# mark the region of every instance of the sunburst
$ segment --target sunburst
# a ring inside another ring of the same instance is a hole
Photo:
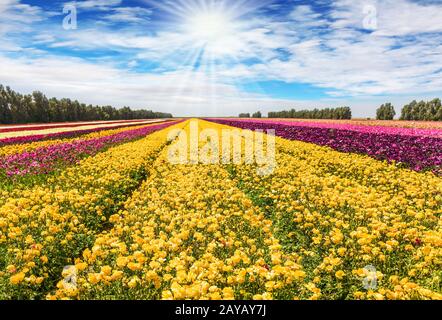
[[[161,30],[177,35],[181,46],[173,53],[174,61],[178,61],[182,64],[179,68],[190,70],[180,87],[180,91],[191,90],[194,82],[199,83],[204,78],[209,89],[194,95],[209,96],[208,104],[215,108],[220,108],[217,102],[220,94],[217,90],[219,84],[224,83],[219,71],[227,65],[240,61],[244,54],[250,54],[248,31],[253,30],[254,26],[250,18],[258,10],[273,2],[273,0],[175,0],[160,2],[161,1],[143,0],[150,4],[159,11],[163,13],[161,26]],[[179,55],[187,53],[194,55],[185,59],[180,59]],[[229,80],[235,82],[234,78]],[[188,65],[190,60],[192,64]]]

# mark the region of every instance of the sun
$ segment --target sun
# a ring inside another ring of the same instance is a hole
[[[225,12],[219,11],[198,12],[191,15],[187,20],[185,24],[185,30],[193,39],[197,41],[201,41],[205,43],[213,43],[219,41],[231,35],[232,27],[233,22],[231,17]]]
[[[260,20],[254,14],[274,0],[170,0],[166,1],[144,0],[150,3],[159,10],[157,14],[162,15],[163,27],[158,29],[170,38],[171,43],[177,43],[177,48],[171,55],[177,54],[177,61],[195,70],[213,75],[221,74],[216,70],[220,67],[226,68],[229,64],[237,62],[245,57],[254,56],[255,43],[259,38],[263,30],[259,28]]]
[[[250,41],[250,32],[256,23],[256,19],[250,19],[250,14],[262,7],[271,0],[173,0],[165,1],[143,0],[148,2],[165,14],[165,29],[168,34],[174,35],[180,44],[180,52],[187,52],[192,56],[190,60],[192,66],[207,66],[210,70],[220,64],[238,60],[244,52],[251,51],[247,46]]]
[[[227,16],[219,12],[211,12],[207,13],[203,13],[197,14],[189,19],[189,27],[191,35],[198,37],[202,40],[215,40],[220,37],[222,37],[226,30],[229,23],[229,20]]]

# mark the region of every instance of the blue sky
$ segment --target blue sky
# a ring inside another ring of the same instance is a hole
[[[228,0],[173,0],[165,1],[143,0],[98,0],[64,1],[0,0],[0,82],[21,92],[44,91],[48,96],[68,97],[88,103],[151,109],[170,112],[177,116],[226,116],[260,110],[264,112],[293,108],[351,106],[356,117],[373,117],[378,106],[390,100],[399,111],[404,104],[414,99],[429,99],[442,96],[442,4],[438,1],[386,0],[320,0],[316,1]]]

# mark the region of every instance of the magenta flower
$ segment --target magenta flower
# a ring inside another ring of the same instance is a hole
[[[274,129],[277,136],[292,140],[297,140],[333,148],[338,151],[364,154],[380,160],[386,160],[404,164],[416,171],[432,170],[437,174],[442,174],[442,141],[441,130],[436,130],[414,129],[383,127],[367,127],[337,124],[302,122],[273,121],[259,120],[207,119],[210,121],[240,128],[253,130],[260,129]]]
[[[91,133],[96,132],[107,130],[112,130],[126,127],[129,128],[135,126],[139,126],[139,123],[135,123],[128,125],[123,123],[122,125],[116,126],[101,127],[92,129],[78,130],[74,131],[54,133],[48,134],[40,134],[28,136],[16,137],[6,138],[0,139],[0,147],[7,145],[16,144],[30,143],[40,141],[52,139],[56,139],[71,138]]]
[[[96,154],[105,148],[117,144],[126,142],[143,137],[152,133],[170,126],[177,122],[167,122],[156,125],[153,125],[137,129],[126,131],[111,135],[94,139],[86,140],[79,140],[71,142],[53,145],[36,149],[32,151],[19,154],[10,155],[0,159],[0,172],[3,171],[8,177],[17,176],[23,176],[29,174],[46,174],[52,172],[58,167],[75,163],[85,156],[90,156]]]

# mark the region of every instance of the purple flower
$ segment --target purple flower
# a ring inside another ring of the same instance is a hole
[[[96,132],[107,130],[112,130],[127,127],[127,128],[135,126],[140,126],[140,123],[136,123],[128,125],[123,123],[123,124],[116,126],[99,127],[97,128],[81,130],[62,132],[47,134],[40,134],[28,136],[16,137],[6,138],[0,139],[0,147],[7,145],[16,144],[32,143],[33,142],[45,140],[56,139],[71,138],[91,133]]]
[[[268,121],[211,119],[213,122],[250,130],[263,129],[275,129],[276,135],[291,140],[296,140],[330,147],[338,151],[365,154],[377,159],[406,164],[412,169],[417,171],[430,170],[437,174],[441,173],[442,155],[442,139],[441,130],[430,130],[420,129],[420,134],[414,129],[382,127],[366,127],[349,125],[303,122]]]
[[[58,144],[39,148],[29,152],[24,152],[20,154],[16,154],[0,158],[0,172],[3,171],[8,176],[21,176],[29,174],[40,174],[52,172],[58,167],[75,163],[85,156],[90,156],[96,154],[105,148],[116,144],[126,142],[143,137],[152,133],[170,126],[177,122],[168,122],[160,124],[122,132],[107,136],[88,140],[79,140],[72,142]]]

